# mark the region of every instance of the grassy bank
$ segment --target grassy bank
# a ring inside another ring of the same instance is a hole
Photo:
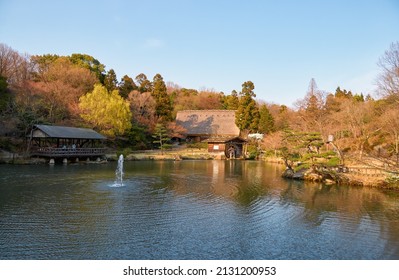
[[[166,150],[162,152],[159,150],[134,151],[127,151],[125,150],[110,154],[106,155],[108,160],[117,160],[120,154],[124,155],[125,160],[129,161],[142,160],[203,160],[224,159],[219,155],[215,155],[208,153],[207,149],[195,149],[186,148],[182,149],[178,149]]]

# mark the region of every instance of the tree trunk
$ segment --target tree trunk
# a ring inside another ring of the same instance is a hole
[[[339,146],[337,146],[332,142],[330,142],[337,154],[340,160],[341,165],[344,165],[344,157],[342,153],[338,147]]]

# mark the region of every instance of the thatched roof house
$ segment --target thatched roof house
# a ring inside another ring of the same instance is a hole
[[[200,141],[208,143],[208,152],[225,154],[226,157],[231,158],[241,157],[243,153],[243,145],[247,141],[239,137],[240,131],[235,122],[235,111],[231,110],[188,110],[177,112],[176,120],[176,124],[184,128],[187,141],[192,142],[198,142]]]
[[[192,138],[199,137],[203,139],[218,135],[219,136],[239,136],[240,131],[235,122],[235,111],[231,110],[186,110],[177,112],[176,123],[181,126],[186,130],[186,134],[188,138]]]

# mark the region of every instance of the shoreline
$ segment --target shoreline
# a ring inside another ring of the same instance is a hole
[[[377,176],[369,176],[348,172],[338,172],[330,170],[317,170],[311,167],[312,168],[308,168],[300,169],[296,171],[286,168],[284,172],[282,173],[282,177],[288,179],[293,180],[297,180],[323,183],[329,185],[340,185],[359,186],[376,188],[385,189],[395,190],[399,191],[399,182],[394,179],[393,182],[389,182],[389,175]],[[274,157],[270,157],[268,158],[263,158],[262,160],[272,163],[279,164],[285,166],[284,162],[280,158]]]
[[[281,175],[285,179],[324,183],[328,185],[339,185],[360,186],[384,189],[399,190],[399,183],[394,180],[394,182],[389,182],[389,175],[375,177],[356,174],[348,172],[344,173],[326,170],[322,171],[312,168],[302,169],[295,171],[287,168]],[[205,149],[186,150],[166,151],[162,153],[159,151],[140,151],[130,153],[124,156],[124,161],[170,161],[193,160],[227,160],[224,156],[219,154],[215,155],[208,153]],[[25,165],[49,164],[49,160],[42,158],[25,158],[21,155],[9,153],[6,158],[3,151],[3,155],[0,159],[0,164]],[[74,162],[73,160],[67,164],[101,164],[118,160],[118,152],[106,154],[103,160],[84,161]],[[284,165],[284,162],[279,157],[262,157],[259,160],[274,164]]]

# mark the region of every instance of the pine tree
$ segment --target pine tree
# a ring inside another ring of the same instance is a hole
[[[170,97],[167,93],[167,89],[162,77],[159,73],[154,76],[153,82],[153,86],[152,95],[156,102],[155,111],[156,116],[160,118],[165,121],[173,120],[172,119],[172,114],[173,108]]]
[[[142,73],[138,75],[137,74],[136,78],[135,78],[138,85],[138,90],[142,93],[147,92],[151,92],[152,90],[152,85],[150,81],[148,80],[146,75]]]
[[[267,134],[272,132],[275,130],[274,119],[267,107],[266,105],[262,105],[260,108],[259,112],[260,116],[259,123],[259,132]]]
[[[109,92],[111,92],[116,89],[117,89],[117,85],[118,83],[115,71],[112,69],[110,69],[105,76],[104,81],[104,85]]]
[[[126,99],[131,91],[138,89],[137,85],[134,82],[132,78],[127,75],[125,75],[121,80],[120,84],[119,85],[119,95]]]
[[[235,90],[233,90],[230,95],[225,96],[223,100],[223,104],[225,109],[230,110],[237,110],[238,108],[239,103],[238,94]]]
[[[236,123],[239,129],[246,132],[255,132],[258,130],[259,120],[259,111],[256,105],[256,101],[252,98],[257,96],[255,94],[253,91],[254,89],[254,85],[250,80],[242,84],[242,90],[240,93],[240,98],[238,108],[236,114]]]
[[[157,123],[152,136],[155,140],[154,139],[153,143],[158,144],[162,154],[164,149],[169,147],[170,145],[166,143],[171,140],[169,139],[167,128],[161,123]]]

